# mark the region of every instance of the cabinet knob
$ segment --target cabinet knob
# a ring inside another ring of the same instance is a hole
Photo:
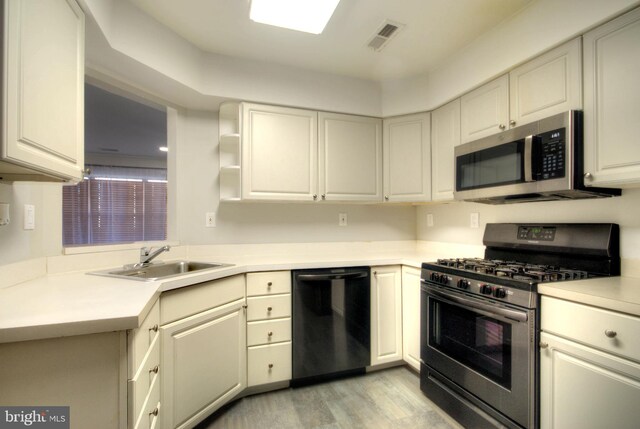
[[[149,413],[150,417],[151,415],[156,416],[157,416],[159,411],[158,410],[157,406],[154,410]]]
[[[84,174],[89,175],[91,174],[91,170],[90,168],[86,168],[81,171]]]
[[[593,175],[590,173],[588,172],[584,174],[584,178],[587,180],[591,180],[593,179]]]
[[[542,342],[541,343],[540,341],[539,346],[541,349],[545,349],[548,348],[548,343]]]
[[[159,370],[159,366],[157,365],[148,371],[151,373],[153,373],[157,374]]]
[[[326,200],[326,194],[322,194],[321,196],[322,200]]]
[[[317,200],[317,196],[318,198],[317,194],[313,194],[313,200]]]
[[[499,127],[499,129],[504,130],[506,129],[506,125],[502,124],[500,124]]]
[[[271,363],[270,364],[269,362],[268,367],[270,370],[272,369],[274,365]]]
[[[272,337],[273,336],[273,332],[271,331],[269,331],[267,335],[269,336],[267,337]]]
[[[274,309],[270,306],[268,308],[267,306],[267,311],[270,312]]]
[[[156,324],[150,328],[149,327],[149,331],[157,332],[159,330],[159,326]]]
[[[268,288],[271,288],[272,286],[272,282],[268,282],[267,285]]]
[[[615,338],[617,336],[617,332],[612,330],[605,330],[604,333],[608,338]]]
[[[516,121],[514,120],[510,120],[509,123],[510,126],[512,127],[516,125]]]
[[[384,196],[385,201],[389,201],[389,196],[387,195]]]

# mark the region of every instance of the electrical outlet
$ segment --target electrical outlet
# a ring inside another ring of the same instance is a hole
[[[339,221],[338,225],[341,226],[348,226],[347,213],[339,213]]]
[[[479,213],[475,212],[470,214],[470,227],[473,228],[479,228]]]
[[[214,212],[208,212],[206,213],[205,222],[205,226],[208,227],[215,227],[216,225],[216,213]]]
[[[23,226],[24,230],[34,230],[35,228],[35,205],[25,204],[24,207],[24,224]]]
[[[434,217],[432,213],[428,213],[427,216],[427,227],[433,227],[434,225]]]

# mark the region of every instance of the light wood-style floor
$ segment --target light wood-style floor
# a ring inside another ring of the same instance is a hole
[[[219,410],[208,419],[200,424],[196,429],[350,429],[354,428],[373,429],[406,429],[410,428],[449,429],[460,428],[455,423],[422,394],[419,388],[419,376],[405,367],[395,367],[358,376],[297,388],[290,388],[243,398]]]

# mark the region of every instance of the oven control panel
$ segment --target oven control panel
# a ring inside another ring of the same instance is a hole
[[[426,269],[422,269],[422,281],[448,287],[466,293],[479,296],[528,308],[535,308],[536,305],[535,294],[530,291],[496,284],[489,281],[483,281],[436,271]]]

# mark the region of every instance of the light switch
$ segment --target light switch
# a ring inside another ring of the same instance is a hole
[[[347,213],[339,213],[339,226],[348,226]]]
[[[206,213],[205,226],[208,227],[215,227],[216,225],[216,213],[214,212],[208,212]]]
[[[24,227],[23,225],[24,230],[34,230],[35,228],[35,205],[25,204],[24,207]]]

